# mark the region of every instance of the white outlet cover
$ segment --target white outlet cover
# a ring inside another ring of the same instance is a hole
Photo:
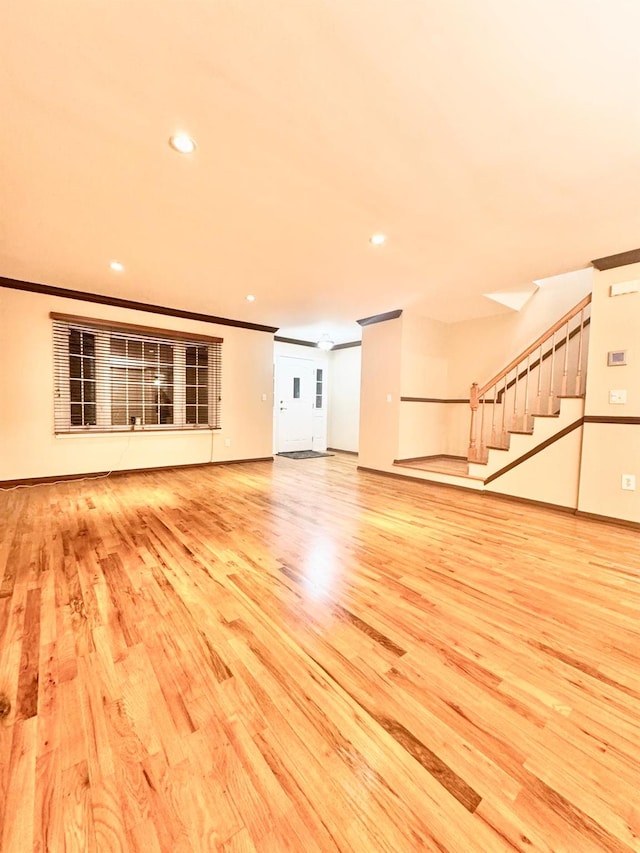
[[[632,474],[623,474],[621,478],[621,489],[626,490],[634,491],[636,488],[636,476]]]

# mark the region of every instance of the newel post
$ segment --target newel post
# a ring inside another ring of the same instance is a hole
[[[478,383],[474,382],[471,386],[470,393],[470,406],[471,410],[470,431],[470,437],[468,453],[468,457],[469,461],[475,461],[477,456],[476,445],[475,422],[476,413],[479,405]]]

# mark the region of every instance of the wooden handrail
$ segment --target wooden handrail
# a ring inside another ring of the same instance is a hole
[[[542,354],[542,359],[539,358],[535,361],[531,363],[531,370],[535,370],[552,355],[552,349],[550,348]],[[570,332],[569,337],[570,340],[580,333],[581,329],[585,329],[590,323],[590,318],[587,317],[582,324],[577,326]],[[516,378],[512,378],[509,382],[505,383],[505,388],[496,394],[498,404],[501,403],[505,392],[513,387]],[[566,345],[566,339],[560,339],[553,347],[556,352]],[[526,375],[526,370],[522,370],[517,377],[522,380]]]
[[[531,354],[562,327],[587,306],[591,301],[592,295],[589,294],[541,335],[517,357],[512,361],[487,383],[477,390],[477,395],[479,399],[481,397]]]

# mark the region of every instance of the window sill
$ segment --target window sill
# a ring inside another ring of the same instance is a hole
[[[125,436],[129,437],[133,435],[138,436],[150,435],[154,436],[165,435],[177,436],[194,435],[209,435],[223,432],[222,428],[218,428],[201,427],[199,428],[186,428],[136,429],[126,428],[120,429],[102,430],[98,429],[63,432],[55,433],[54,438],[66,440],[66,439],[100,437],[113,436],[111,437]]]

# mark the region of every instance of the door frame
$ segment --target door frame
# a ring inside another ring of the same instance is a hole
[[[307,361],[313,366],[315,382],[315,371],[322,368],[323,378],[322,409],[317,409],[314,404],[312,422],[312,448],[322,452],[326,451],[328,419],[327,415],[329,358],[327,354],[315,348],[281,342],[275,342],[274,353],[273,408],[273,451],[276,455],[279,451],[280,437],[280,408],[278,394],[279,358],[294,358]]]

